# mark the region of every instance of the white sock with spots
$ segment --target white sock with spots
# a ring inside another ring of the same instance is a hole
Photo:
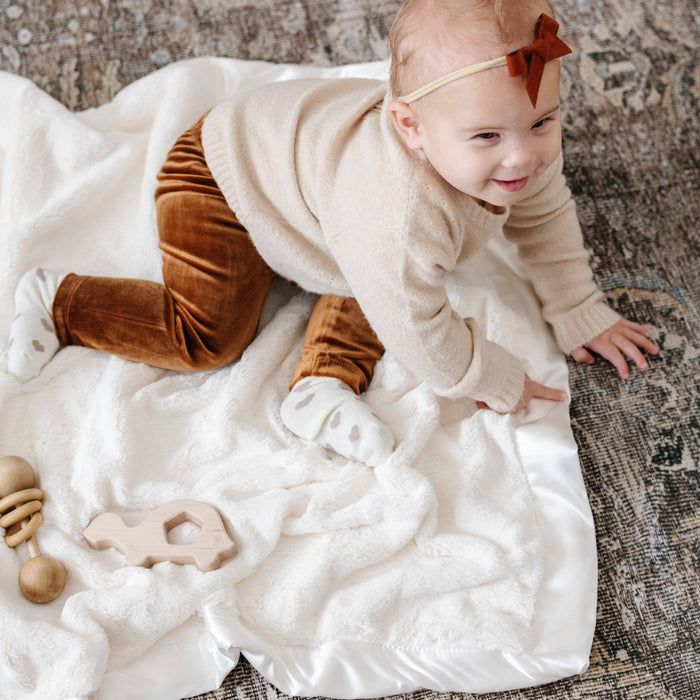
[[[53,324],[51,310],[55,294],[65,275],[37,268],[29,271],[21,278],[15,293],[15,316],[10,329],[8,359],[8,372],[23,382],[35,377],[43,367],[60,348]]]
[[[394,447],[394,438],[391,432],[372,411],[365,401],[357,395],[341,380],[330,377],[306,377],[297,383],[283,402],[281,408],[281,417],[286,426],[296,435],[331,449],[345,456],[372,466],[377,466],[387,459]]]

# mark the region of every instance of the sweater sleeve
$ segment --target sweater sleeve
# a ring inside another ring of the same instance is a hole
[[[351,243],[356,238],[351,231],[347,231],[333,243],[339,259],[343,261],[342,270],[369,322],[386,348],[415,376],[426,383],[439,395],[449,398],[468,397],[486,402],[491,408],[501,412],[512,411],[522,394],[524,383],[524,371],[519,360],[500,346],[486,339],[482,331],[474,320],[461,318],[450,305],[445,288],[445,277],[454,266],[456,255],[450,250],[431,241],[413,237],[410,244],[392,248],[391,259],[386,246],[374,246],[369,253],[369,246],[355,246]],[[385,231],[374,231],[377,236],[390,235]],[[358,233],[364,240],[367,231]]]
[[[568,353],[587,342],[617,322],[620,316],[603,301],[603,294],[595,284],[574,203],[562,172],[562,156],[542,175],[533,194],[512,208],[504,229],[505,236],[517,245],[519,253],[543,306],[543,316],[553,329],[555,338],[562,351]]]

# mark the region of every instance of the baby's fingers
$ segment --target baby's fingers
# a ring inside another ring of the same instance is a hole
[[[611,363],[615,367],[622,378],[626,379],[630,374],[625,356],[639,368],[643,370],[648,369],[648,363],[641,351],[654,355],[659,353],[659,348],[649,339],[649,332],[642,324],[622,319],[585,345],[587,349],[599,355]],[[577,348],[571,355],[576,359],[583,358],[579,361],[590,361],[580,352],[581,348]]]
[[[613,342],[615,342],[618,348],[631,360],[632,360],[639,369],[646,370],[649,366],[638,346],[640,344],[626,337],[613,336]],[[627,369],[626,362],[625,364],[625,369]],[[628,376],[626,372],[625,377]]]
[[[593,342],[588,347],[612,364],[617,370],[620,376],[624,379],[628,378],[629,374],[628,366],[625,356],[635,363],[636,366],[643,370],[648,369],[648,364],[641,352],[637,344],[625,334],[617,333],[613,333],[606,339]]]
[[[620,342],[624,342],[624,336],[617,333],[606,333],[596,338],[586,345],[587,348],[609,362],[615,367],[622,378],[627,378],[629,374],[627,363],[618,345]],[[636,348],[631,342],[630,346]]]
[[[640,327],[646,332],[643,334],[639,333],[636,329],[626,329],[624,336],[625,338],[635,344],[635,346],[644,350],[650,354],[655,355],[659,353],[659,348],[654,342],[649,339],[648,332],[644,327]]]
[[[566,395],[564,391],[558,390],[538,383],[533,381],[531,384],[532,398],[542,399],[560,402],[566,400]]]
[[[653,355],[658,354],[659,350],[658,346],[648,337],[649,333],[647,329],[639,324],[624,320],[618,332],[612,334],[611,339],[640,369],[648,369],[648,364],[642,355],[639,349],[643,350]]]
[[[580,363],[590,364],[594,364],[595,360],[594,356],[587,350],[582,346],[572,350],[571,355],[574,360]]]
[[[650,334],[648,329],[643,325],[639,323],[625,319],[621,319],[619,326],[620,330],[624,332],[628,330],[635,334],[648,338]]]

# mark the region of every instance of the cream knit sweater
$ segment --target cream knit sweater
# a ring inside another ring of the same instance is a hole
[[[276,83],[215,107],[204,121],[203,140],[206,159],[228,202],[250,234],[257,249],[274,271],[312,292],[355,296],[384,347],[439,395],[453,398],[468,396],[503,412],[514,408],[523,390],[524,374],[520,360],[486,338],[472,319],[461,319],[449,305],[444,280],[459,261],[474,255],[501,229],[517,246],[543,304],[543,311],[563,352],[569,352],[614,324],[620,317],[605,304],[593,280],[571,196],[563,178],[561,158],[528,187],[528,196],[517,205],[492,213],[442,180],[423,156],[407,148],[391,122],[385,83],[362,79],[344,79],[329,81],[307,80]]]

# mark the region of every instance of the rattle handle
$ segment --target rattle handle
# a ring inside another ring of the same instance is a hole
[[[42,555],[38,544],[38,541],[35,536],[31,536],[26,542],[31,559]]]

